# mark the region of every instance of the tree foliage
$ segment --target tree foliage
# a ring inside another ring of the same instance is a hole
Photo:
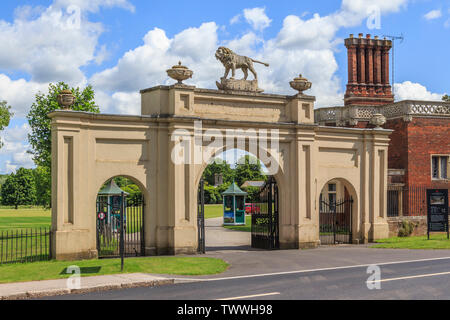
[[[442,101],[450,102],[450,96],[448,95],[444,95],[442,99],[444,100]]]
[[[247,202],[254,203],[260,202],[260,196],[261,188],[257,187],[250,186],[244,189],[247,193]]]
[[[233,181],[234,175],[233,171],[228,163],[221,159],[217,158],[212,162],[212,163],[207,166],[203,174],[203,178],[209,185],[213,186],[215,183],[215,174],[222,174],[223,178],[223,183],[228,183]]]
[[[51,207],[51,176],[49,168],[41,166],[39,166],[33,170],[34,177],[36,188],[36,205],[40,205],[46,208]]]
[[[0,131],[2,131],[9,125],[11,117],[12,117],[11,106],[8,106],[6,101],[0,101]],[[3,145],[3,143],[0,138],[0,149]]]
[[[19,168],[16,173],[11,173],[8,177],[3,185],[1,190],[2,198],[2,205],[14,205],[16,210],[19,205],[28,205],[35,204],[36,200],[36,188],[33,171],[32,169]]]
[[[61,108],[58,103],[57,99],[62,90],[70,89],[75,97],[74,105],[70,108],[76,111],[81,111],[99,113],[99,107],[95,104],[94,97],[94,92],[91,86],[87,86],[83,91],[79,88],[70,88],[65,82],[60,82],[56,84],[49,84],[48,94],[40,93],[35,95],[35,99],[27,116],[28,121],[31,128],[31,132],[28,137],[32,150],[29,152],[33,155],[33,159],[36,164],[47,168],[51,168],[51,120],[48,116],[49,113]]]
[[[236,165],[234,172],[234,178],[239,187],[246,181],[266,181],[266,177],[262,171],[262,166],[260,160],[250,155],[246,155],[240,159]]]
[[[88,86],[82,90],[79,88],[70,88],[65,82],[60,82],[56,84],[49,84],[47,95],[40,92],[35,95],[35,99],[27,116],[31,131],[28,138],[31,148],[29,152],[33,155],[33,159],[35,163],[39,168],[36,173],[38,192],[37,190],[38,203],[49,207],[51,203],[51,120],[48,116],[48,114],[61,108],[58,103],[57,99],[62,90],[70,89],[75,97],[74,105],[70,108],[76,111],[81,111],[99,113],[99,107],[95,104],[94,97],[94,92],[91,86]]]

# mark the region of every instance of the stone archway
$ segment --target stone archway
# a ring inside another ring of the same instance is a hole
[[[278,170],[275,174],[280,190],[280,248],[287,249],[317,247],[319,239],[318,189],[333,177],[341,177],[350,182],[356,192],[359,217],[354,221],[356,233],[354,237],[361,242],[388,236],[388,226],[386,220],[387,154],[390,130],[323,127],[314,123],[314,97],[303,95],[288,96],[256,93],[230,92],[202,89],[178,84],[171,86],[160,86],[141,91],[142,101],[142,116],[107,115],[68,111],[56,111],[49,115],[52,119],[52,208],[53,256],[58,259],[87,258],[97,256],[94,222],[89,213],[95,206],[95,199],[99,186],[111,176],[122,175],[136,178],[145,191],[147,204],[145,211],[145,253],[149,255],[195,253],[197,249],[197,187],[208,158],[203,156],[206,146],[212,154],[225,147],[214,145],[213,129],[223,135],[225,145],[234,148],[240,145],[247,149],[248,141],[234,137],[227,140],[230,131],[257,134],[258,143],[264,149],[276,149]],[[193,155],[193,162],[174,161],[173,156],[181,146],[184,155]],[[197,136],[202,137],[200,144],[195,142]],[[202,156],[196,160],[200,148]]]
[[[321,190],[318,203],[319,209],[319,237],[322,244],[326,244],[359,243],[359,239],[358,234],[359,230],[358,225],[359,216],[358,195],[353,185],[347,180],[343,178],[333,178],[324,184]]]
[[[124,255],[133,257],[145,255],[145,223],[144,223],[147,193],[143,187],[137,181],[131,177],[115,176],[104,183],[97,193],[95,216],[96,224],[96,234],[97,252],[98,256],[103,258],[114,257],[119,257],[121,237],[120,227],[122,222],[120,218],[123,209],[123,241]]]
[[[209,223],[198,219],[198,226],[199,241],[204,242],[197,245],[203,249],[203,243],[206,243],[206,248],[212,250],[211,248],[217,248],[246,247],[250,248],[252,244],[252,238],[250,232],[246,235],[241,232],[232,234],[217,227],[223,227],[223,215],[220,222],[216,221]],[[278,199],[283,197],[282,190],[284,190],[284,174],[283,169],[278,162],[276,167],[278,168],[274,174],[269,174],[262,172],[267,180],[273,179],[277,189],[277,202],[276,223],[277,237],[279,240],[279,217],[282,216],[283,208],[283,204]],[[216,148],[201,166],[196,177],[195,182],[198,186],[197,191],[200,192],[200,185],[202,177],[208,165],[213,160],[230,149],[225,148]],[[248,141],[246,141],[245,146],[241,149],[231,149],[235,151],[239,150],[249,156],[259,161],[264,165],[258,156],[248,151],[249,147]],[[214,233],[218,231],[225,240],[219,239],[219,235],[215,235],[208,228],[214,229]],[[273,156],[268,148],[264,148],[259,152],[264,152]],[[198,193],[196,193],[196,198],[201,199]],[[272,157],[272,161],[276,161],[276,157]],[[215,239],[209,243],[209,238]],[[240,159],[234,158],[235,163]],[[199,250],[200,252],[204,250]]]

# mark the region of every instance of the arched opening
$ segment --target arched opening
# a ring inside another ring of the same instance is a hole
[[[216,153],[203,168],[198,191],[198,252],[204,252],[210,250],[229,250],[257,248],[264,249],[279,249],[279,191],[276,177],[269,174],[267,169],[261,161],[254,154],[238,149],[233,149]]]
[[[353,223],[356,212],[356,193],[352,185],[347,180],[340,178],[335,178],[327,182],[322,189],[319,198],[319,231],[320,241],[322,245],[329,244],[349,244],[353,243],[354,232]]]
[[[143,256],[145,252],[144,241],[144,210],[145,204],[143,191],[138,184],[128,177],[122,176],[118,176],[108,180],[102,185],[97,194],[96,207],[96,234],[98,255],[100,258],[119,257],[122,249],[125,256]]]

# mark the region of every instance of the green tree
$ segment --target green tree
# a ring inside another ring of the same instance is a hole
[[[48,209],[51,205],[51,176],[48,167],[39,166],[33,170],[34,177],[36,188],[36,204],[43,206]]]
[[[127,198],[129,200],[135,201],[136,200],[142,197],[142,193],[138,186],[134,184],[130,184],[122,187],[121,188],[121,189],[129,194]]]
[[[236,183],[240,186],[246,181],[266,181],[267,177],[263,174],[261,162],[255,157],[249,155],[245,155],[244,157],[240,159],[236,165],[234,172],[234,178]]]
[[[450,96],[446,94],[447,95],[444,95],[442,99],[444,100],[442,101],[450,102]]]
[[[233,171],[228,163],[223,160],[219,158],[215,158],[212,163],[207,166],[203,174],[203,179],[211,186],[215,184],[215,174],[222,174],[223,178],[223,182],[226,183],[231,182],[233,179]]]
[[[69,89],[69,87],[65,82],[60,82],[56,84],[49,84],[48,94],[40,93],[35,95],[35,99],[27,116],[28,121],[31,128],[31,132],[28,137],[32,149],[30,152],[33,156],[33,160],[37,165],[51,168],[51,120],[48,116],[49,113],[61,108],[58,103],[57,99],[62,90]],[[94,92],[91,86],[87,86],[85,89],[75,88],[70,89],[75,97],[74,105],[70,108],[76,111],[82,111],[99,113],[99,107],[95,104],[94,97]]]
[[[51,120],[48,116],[49,113],[61,108],[58,103],[57,99],[62,90],[70,89],[75,97],[75,101],[71,109],[77,111],[81,111],[99,113],[99,107],[95,104],[94,97],[94,92],[91,86],[88,86],[82,90],[79,88],[70,88],[65,82],[60,82],[56,84],[49,84],[47,95],[40,92],[35,95],[35,99],[27,116],[28,121],[31,128],[31,133],[27,136],[31,147],[30,153],[33,155],[33,159],[36,165],[41,168],[40,174],[43,174],[47,176],[40,176],[38,186],[39,201],[50,204],[51,186]]]
[[[2,204],[7,205],[14,205],[17,210],[19,205],[30,205],[36,203],[36,188],[34,179],[33,170],[31,169],[19,168],[16,173],[11,173],[3,185],[1,190],[2,196]]]
[[[258,187],[254,187],[250,186],[244,189],[247,193],[247,202],[254,203],[260,202],[260,195],[261,189]]]
[[[12,117],[11,107],[9,106],[8,106],[6,101],[0,101],[0,131],[2,131],[9,125],[11,117]],[[0,149],[3,145],[3,143],[0,138]]]

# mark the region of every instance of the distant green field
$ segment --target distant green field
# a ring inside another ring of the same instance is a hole
[[[205,205],[205,219],[207,219],[221,217],[223,216],[223,205],[221,204],[215,204],[211,205]]]
[[[0,231],[5,230],[13,230],[27,228],[36,228],[45,227],[49,228],[51,225],[51,210],[47,210],[40,207],[19,207],[18,211],[13,208],[4,207],[0,207]]]
[[[13,230],[27,228],[36,228],[45,227],[49,228],[51,225],[51,210],[47,210],[40,207],[23,206],[16,210],[10,207],[0,206],[0,231],[5,230]],[[205,219],[221,217],[223,216],[223,207],[220,203],[216,205],[205,205]],[[128,225],[130,229],[132,225],[130,216],[130,222]],[[127,232],[134,232],[131,229]]]

